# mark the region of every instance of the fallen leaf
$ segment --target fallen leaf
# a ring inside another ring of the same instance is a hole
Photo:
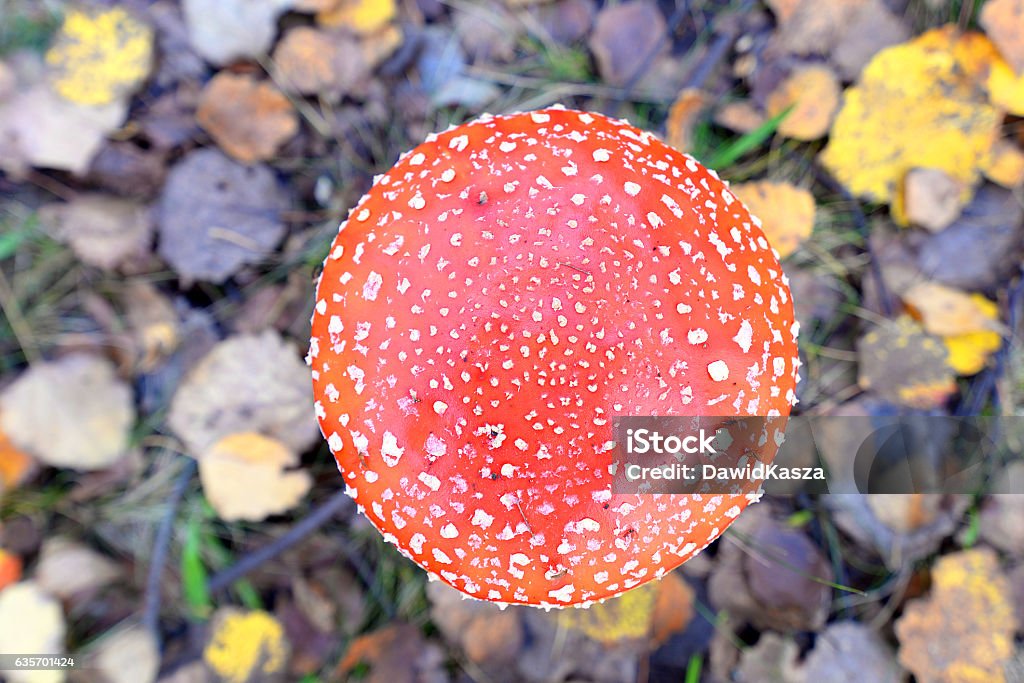
[[[977,549],[942,556],[932,570],[933,585],[930,597],[911,601],[895,624],[895,631],[900,644],[898,655],[900,663],[922,681],[1003,681],[1003,666],[1012,657],[1015,620],[1009,583],[1001,570],[995,553],[989,549]]]
[[[972,59],[978,51],[977,41],[959,37],[951,25],[930,31],[912,41],[880,51],[865,68],[856,84],[845,91],[843,103],[833,125],[829,142],[821,156],[823,163],[852,194],[880,202],[892,202],[907,172],[915,167],[934,168],[944,171],[967,188],[972,187],[980,173],[980,167],[997,137],[1001,118],[1000,112],[988,102],[982,88],[972,76]]]
[[[212,619],[211,634],[203,652],[203,659],[220,681],[227,683],[244,683],[261,681],[284,671],[289,655],[289,645],[285,639],[283,626],[271,615],[262,611],[244,611],[229,607],[218,610]]]
[[[109,133],[118,128],[127,116],[128,106],[124,101],[118,100],[102,106],[89,106],[76,104],[58,96],[46,84],[39,84],[19,91],[0,103],[0,167],[11,173],[21,173],[29,166],[33,166],[66,170],[78,175],[84,174]]]
[[[658,582],[649,582],[625,593],[584,609],[567,610],[561,614],[563,622],[566,626],[580,631],[592,639],[609,646],[626,641],[641,641],[646,639],[650,633],[652,618],[657,598]]]
[[[192,152],[171,169],[157,210],[160,254],[182,277],[221,283],[245,265],[257,262],[266,257],[280,241],[286,231],[279,214],[289,207],[289,200],[270,169],[262,165],[244,166],[231,160],[215,149],[204,148]]]
[[[279,146],[298,132],[298,117],[290,101],[269,82],[259,81],[251,75],[220,72],[204,87],[196,113],[196,121],[226,153],[246,164],[273,158]]]
[[[991,495],[986,496],[981,502],[978,520],[979,537],[993,547],[1014,557],[1024,557],[1024,495],[1020,495],[1024,490],[1024,463],[1018,461],[1010,464],[995,473],[996,482]],[[1024,622],[1020,622],[1017,627],[1024,630]]]
[[[307,471],[290,469],[298,465],[298,455],[281,442],[257,433],[243,432],[223,437],[199,455],[199,472],[205,496],[221,519],[229,522],[241,520],[258,522],[269,516],[283,513],[295,507],[307,493],[313,481]]]
[[[718,125],[740,133],[748,133],[765,123],[765,116],[749,101],[743,100],[728,103],[716,111],[714,121]]]
[[[557,43],[564,46],[568,46],[584,39],[590,32],[597,12],[596,3],[592,0],[562,0],[553,4],[545,4],[537,9],[537,21],[546,33]],[[506,4],[511,4],[506,0]]]
[[[337,86],[338,76],[335,45],[337,38],[313,27],[301,26],[289,30],[279,42],[273,54],[274,80],[287,92],[309,95],[329,91]]]
[[[130,95],[147,77],[151,68],[153,48],[153,33],[150,27],[139,21],[121,7],[106,9],[71,9],[64,17],[63,23],[46,55],[46,61],[52,72],[52,85],[57,94],[69,101],[84,105],[105,105]]]
[[[877,520],[892,530],[902,533],[909,533],[934,523],[941,513],[941,497],[933,495],[918,493],[887,493],[873,494],[869,493],[864,496],[869,508]]]
[[[136,349],[136,367],[143,372],[149,372],[169,356],[178,346],[181,340],[179,318],[170,300],[165,296],[151,283],[145,280],[129,280],[124,289],[122,298],[126,311],[125,315],[128,331],[135,343]]]
[[[148,207],[133,201],[100,194],[79,194],[68,203],[56,203],[42,207],[39,212],[40,221],[56,239],[70,245],[75,254],[85,263],[107,270],[113,270],[131,258],[148,254],[153,236],[153,222]]]
[[[813,65],[798,69],[786,78],[768,97],[766,103],[766,112],[769,117],[777,116],[789,108],[792,108],[779,125],[778,132],[784,136],[806,141],[818,139],[827,133],[839,104],[840,84],[832,70],[823,65]]]
[[[23,449],[45,464],[85,471],[107,468],[124,455],[127,449],[129,432],[135,420],[131,389],[116,377],[113,366],[104,358],[76,353],[57,360],[34,364],[0,394],[0,427],[17,447]]]
[[[760,219],[762,229],[770,244],[778,251],[780,258],[784,258],[794,252],[812,233],[815,216],[815,199],[809,191],[784,182],[758,181],[733,185],[731,189],[749,209],[751,214]]]
[[[964,187],[958,180],[941,170],[930,168],[915,168],[907,171],[901,193],[894,198],[892,209],[897,223],[918,225],[934,232],[938,232],[953,223],[960,213],[964,196]]]
[[[21,558],[19,556],[0,548],[0,593],[9,586],[21,580],[23,567]]]
[[[985,83],[991,103],[1016,116],[1024,116],[1024,74],[1016,74],[1000,55],[993,51],[991,60],[988,65],[988,76]]]
[[[879,0],[866,0],[857,6],[841,32],[841,36],[831,49],[831,59],[843,80],[855,80],[874,55],[883,49],[906,41],[910,37],[910,33],[902,18],[894,14],[885,3]]]
[[[1024,151],[1019,146],[1007,139],[999,139],[993,146],[989,154],[983,162],[981,169],[986,178],[1006,188],[1017,188],[1024,184]]]
[[[95,653],[94,667],[103,677],[104,683],[152,683],[156,681],[160,666],[160,656],[158,644],[153,635],[140,625],[119,630],[102,638]]]
[[[175,392],[168,415],[168,426],[186,445],[191,454],[201,454],[223,437],[237,432],[257,432],[281,441],[294,452],[301,452],[318,440],[319,434],[314,417],[312,391],[308,370],[292,346],[272,330],[256,335],[237,335],[219,343],[192,369]]]
[[[786,2],[776,15],[780,23],[772,42],[782,51],[789,54],[802,55],[819,54],[826,55],[842,38],[847,28],[852,22],[861,4],[861,0],[833,0],[829,2],[820,2],[816,0],[800,0],[796,2]]]
[[[814,647],[806,657],[801,667],[805,681],[817,683],[860,683],[865,680],[874,683],[902,683],[905,677],[891,648],[877,631],[862,623],[851,621],[833,622],[816,637]]]
[[[686,88],[680,92],[669,111],[668,119],[666,123],[666,142],[677,150],[684,152],[692,152],[694,143],[693,137],[694,127],[703,114],[708,102],[708,98],[704,92],[695,88]]]
[[[785,636],[771,632],[764,632],[753,647],[745,648],[740,656],[739,664],[733,678],[740,683],[763,683],[767,681],[774,683],[800,683],[804,680],[798,667],[799,648],[791,636]]]
[[[197,53],[211,63],[218,65],[224,65],[239,59],[260,57],[270,49],[277,31],[277,18],[290,7],[294,0],[183,0],[183,8],[190,41]]]
[[[971,294],[933,282],[917,282],[904,291],[901,296],[906,304],[919,316],[926,331],[937,336],[953,336],[971,332],[992,331],[1000,330],[994,314],[997,310],[994,303],[990,302],[982,296]]]
[[[948,363],[948,352],[942,340],[930,335],[910,316],[904,315],[895,320],[876,326],[857,341],[859,377],[857,382],[861,388],[873,392],[891,402],[911,407],[928,408],[940,406],[956,391],[955,375]]]
[[[994,329],[999,329],[998,305],[980,294],[971,294],[970,298],[977,310],[986,320],[991,329],[971,331],[945,336],[944,340],[949,354],[948,363],[959,375],[968,376],[975,374],[985,367],[989,358],[1002,347],[1002,335]]]
[[[368,667],[369,671],[360,678],[364,683],[415,683],[432,680],[448,680],[441,671],[444,660],[437,657],[437,648],[426,641],[416,627],[403,623],[392,623],[379,629],[360,636],[353,640],[342,660],[335,671],[333,680],[351,680],[353,671],[360,667]]]
[[[317,14],[317,22],[323,26],[334,27],[343,27],[356,33],[364,35],[373,33],[379,30],[395,17],[397,8],[394,0],[336,0],[332,9],[322,11]]]
[[[67,600],[78,594],[96,590],[110,584],[120,577],[120,573],[113,561],[82,544],[64,537],[53,537],[44,541],[35,573],[35,578],[41,588],[53,596]]]
[[[453,29],[473,62],[509,62],[515,55],[516,47],[520,40],[525,29],[523,22],[514,16],[495,0],[462,5],[455,8],[453,19]]]
[[[694,615],[695,610],[694,605],[695,594],[689,583],[678,573],[670,572],[657,584],[658,588],[651,620],[650,634],[655,647],[662,645],[673,635],[686,629]]]
[[[982,7],[979,17],[979,22],[999,50],[1002,56],[1017,73],[1024,75],[1024,0],[990,0]]]
[[[65,652],[66,623],[61,607],[57,600],[47,594],[34,582],[24,581],[7,587],[0,592],[0,653],[48,654],[59,655]],[[9,683],[59,683],[66,679],[66,671],[11,670],[3,672]]]
[[[653,57],[652,50],[660,45],[663,52],[669,45],[662,39],[668,30],[664,16],[655,4],[641,0],[635,0],[607,6],[598,13],[588,44],[595,58],[600,74],[605,82],[613,86],[622,86],[639,75],[641,68]]]
[[[0,427],[0,494],[7,490],[12,490],[25,481],[34,469],[34,460],[26,453],[14,445],[4,431]]]
[[[469,659],[478,664],[506,664],[513,661],[519,654],[525,639],[520,610],[515,608],[502,610],[490,602],[465,600],[460,592],[441,582],[431,582],[427,587],[427,595],[430,602],[432,619],[446,639],[461,648]]]
[[[400,28],[392,24],[388,24],[375,33],[358,42],[358,47],[366,66],[366,73],[374,69],[394,54],[403,43],[404,35]]]

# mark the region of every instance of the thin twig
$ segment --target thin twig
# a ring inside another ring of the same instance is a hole
[[[197,469],[197,462],[193,459],[188,457],[185,466],[180,472],[167,502],[167,507],[154,540],[146,586],[142,624],[160,643],[159,619],[161,604],[161,585],[178,508]]]
[[[344,491],[340,490],[313,510],[310,514],[297,523],[286,533],[270,543],[245,556],[233,565],[215,574],[208,580],[207,587],[210,593],[222,591],[263,564],[293,547],[342,512],[351,509],[354,505],[352,499]]]

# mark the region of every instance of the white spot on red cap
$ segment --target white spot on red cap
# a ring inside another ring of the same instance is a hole
[[[729,368],[725,361],[721,360],[717,360],[709,364],[707,368],[709,374],[714,381],[719,382],[726,380],[729,376]]]

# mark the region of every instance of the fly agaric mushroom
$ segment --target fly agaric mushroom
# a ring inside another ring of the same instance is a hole
[[[613,415],[789,415],[797,379],[797,331],[787,281],[758,223],[714,172],[628,123],[592,113],[554,109],[482,118],[430,137],[377,179],[340,228],[318,283],[310,351],[318,420],[355,502],[382,534],[429,573],[470,596],[495,602],[563,606],[608,598],[664,574],[704,549],[737,517],[753,495],[612,494],[609,466]]]

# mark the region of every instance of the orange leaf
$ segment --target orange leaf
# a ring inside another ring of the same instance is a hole
[[[20,581],[22,574],[22,562],[21,558],[0,548],[0,592],[6,587]]]
[[[258,81],[251,76],[219,72],[207,85],[202,93],[196,113],[196,122],[208,132],[222,149],[239,161],[247,164],[272,158],[278,147],[298,132],[298,119],[291,102],[270,83]]]

